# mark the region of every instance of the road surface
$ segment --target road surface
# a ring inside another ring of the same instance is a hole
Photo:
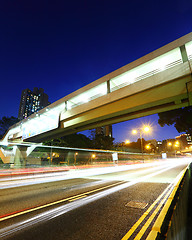
[[[169,159],[168,160],[128,165],[93,169],[75,170],[67,172],[34,175],[34,176],[9,177],[0,179],[0,239],[23,240],[41,239],[52,240],[62,239],[73,240],[95,240],[146,239],[154,222],[182,171],[188,166],[189,159]]]

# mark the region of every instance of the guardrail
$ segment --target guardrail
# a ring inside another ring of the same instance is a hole
[[[165,240],[163,239],[170,240],[186,240],[187,238],[187,227],[188,207],[189,189],[189,185],[191,178],[191,168],[189,164],[189,167],[184,170],[179,180],[175,186],[167,201],[157,219],[154,224],[150,233],[147,238],[147,240]]]

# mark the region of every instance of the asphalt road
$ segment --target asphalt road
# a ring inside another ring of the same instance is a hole
[[[188,161],[181,159],[177,161],[173,159],[169,161],[121,166],[117,166],[101,169],[92,169],[82,170],[53,174],[42,174],[29,177],[5,178],[0,180],[0,239],[28,240],[33,239],[47,239],[55,240],[59,239],[76,240],[84,240],[95,239],[99,240],[134,239],[145,239],[158,215],[159,211],[168,197],[176,179],[183,169],[188,165]]]

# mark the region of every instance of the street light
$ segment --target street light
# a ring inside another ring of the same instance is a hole
[[[137,130],[135,128],[133,131],[132,129],[132,134],[137,134]]]
[[[142,157],[143,155],[143,142],[142,135],[145,133],[147,133],[151,131],[151,130],[150,126],[147,126],[145,125],[140,128],[134,129],[132,130],[132,134],[137,134],[138,130],[139,131],[141,143],[141,147]]]
[[[170,142],[167,143],[168,146],[172,146],[172,143]]]
[[[175,143],[175,147],[179,147],[180,144],[179,141],[176,141]]]
[[[176,158],[177,148],[179,151],[180,144],[179,140],[178,142],[177,140],[174,145],[175,149],[175,156]]]
[[[125,143],[126,144],[130,144],[130,140],[126,140]]]
[[[76,164],[76,162],[78,153],[77,151],[74,155],[74,164]]]
[[[150,131],[150,127],[148,126],[144,126],[143,131],[146,133]]]
[[[172,148],[173,145],[171,141],[165,140],[167,141],[167,145],[165,149],[166,151],[167,149],[167,153],[170,152],[171,152]]]
[[[94,162],[92,161],[96,158],[96,154],[93,153],[91,156],[91,162]]]
[[[149,144],[147,146],[146,144],[146,149],[149,150],[151,148]]]

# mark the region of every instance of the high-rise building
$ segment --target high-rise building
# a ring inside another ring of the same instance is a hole
[[[19,109],[18,118],[21,120],[40,110],[50,104],[48,101],[48,95],[44,93],[44,89],[35,87],[32,92],[29,88],[23,90],[21,96],[20,105]]]
[[[98,127],[96,129],[96,133],[97,135],[100,134],[104,134],[102,135],[112,137],[112,125],[106,125],[108,126]]]

